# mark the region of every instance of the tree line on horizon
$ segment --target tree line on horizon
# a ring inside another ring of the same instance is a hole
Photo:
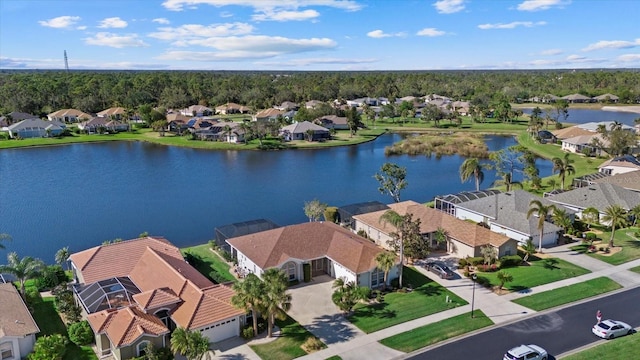
[[[327,101],[368,97],[384,97],[392,99],[408,96],[422,97],[432,93],[474,103],[489,103],[497,97],[517,103],[535,96],[550,94],[561,96],[578,93],[588,96],[596,96],[609,93],[619,96],[619,103],[632,104],[640,103],[640,72],[632,69],[594,71],[596,70],[466,71],[295,72],[149,71],[0,71],[0,113],[5,114],[15,110],[41,116],[63,108],[74,108],[90,113],[95,113],[111,107],[120,106],[134,111],[143,104],[171,109],[180,109],[196,104],[213,107],[231,102],[248,106],[255,111],[290,101],[300,103],[311,100]]]

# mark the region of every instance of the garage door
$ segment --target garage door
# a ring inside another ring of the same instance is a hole
[[[212,342],[218,342],[229,338],[234,337],[239,335],[239,329],[240,325],[236,317],[213,325],[209,327],[205,327],[201,332],[204,336],[208,338]]]

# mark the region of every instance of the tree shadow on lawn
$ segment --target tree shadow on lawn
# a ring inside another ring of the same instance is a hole
[[[354,337],[355,333],[352,327],[348,326],[348,321],[342,314],[338,314],[334,315],[325,315],[315,319],[313,323],[306,326],[307,330],[322,340],[326,344],[342,343],[350,340]]]
[[[543,260],[543,267],[548,270],[555,270],[560,269],[560,267],[556,265],[560,262],[557,259],[553,258],[548,258]]]
[[[355,309],[352,314],[349,318],[353,321],[353,319],[362,318],[394,318],[397,316],[397,312],[386,308],[390,305],[385,302],[381,303],[373,304]]]

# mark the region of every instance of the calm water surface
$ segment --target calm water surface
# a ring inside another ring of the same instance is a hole
[[[78,144],[56,147],[0,150],[0,232],[10,233],[14,239],[0,255],[3,259],[9,251],[40,258],[53,263],[55,251],[64,246],[69,246],[72,252],[101,244],[105,240],[134,238],[144,231],[165,237],[180,247],[202,243],[214,238],[215,226],[261,218],[266,218],[283,225],[307,221],[303,209],[304,203],[315,198],[334,206],[376,200],[387,203],[391,202],[391,198],[378,192],[378,183],[373,177],[384,162],[391,161],[407,168],[409,186],[402,194],[402,200],[429,201],[436,195],[475,189],[473,182],[460,183],[458,169],[464,159],[458,156],[441,157],[405,156],[385,157],[383,148],[401,139],[397,134],[382,135],[376,141],[356,146],[311,150],[298,150],[267,152],[251,151],[212,151],[163,146],[136,142],[117,142],[94,144]],[[490,149],[501,149],[516,143],[512,137],[491,137],[487,139]],[[549,161],[538,161],[542,177],[552,173]],[[493,171],[486,171],[484,187],[488,187],[496,179]]]
[[[576,124],[582,124],[590,122],[616,121],[633,127],[635,119],[640,118],[640,114],[636,113],[616,111],[607,111],[588,109],[574,109],[570,108],[568,111],[569,115],[566,120],[566,122]],[[524,114],[531,114],[531,109],[523,109]],[[544,111],[542,115],[544,118]]]

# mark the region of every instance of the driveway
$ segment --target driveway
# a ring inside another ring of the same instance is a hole
[[[326,275],[317,277],[308,283],[302,283],[288,289],[292,297],[292,305],[288,314],[313,334],[319,338],[327,345],[346,342],[356,337],[364,335],[364,333],[351,324],[342,314],[332,301],[331,296],[333,292],[332,287],[334,279]]]

